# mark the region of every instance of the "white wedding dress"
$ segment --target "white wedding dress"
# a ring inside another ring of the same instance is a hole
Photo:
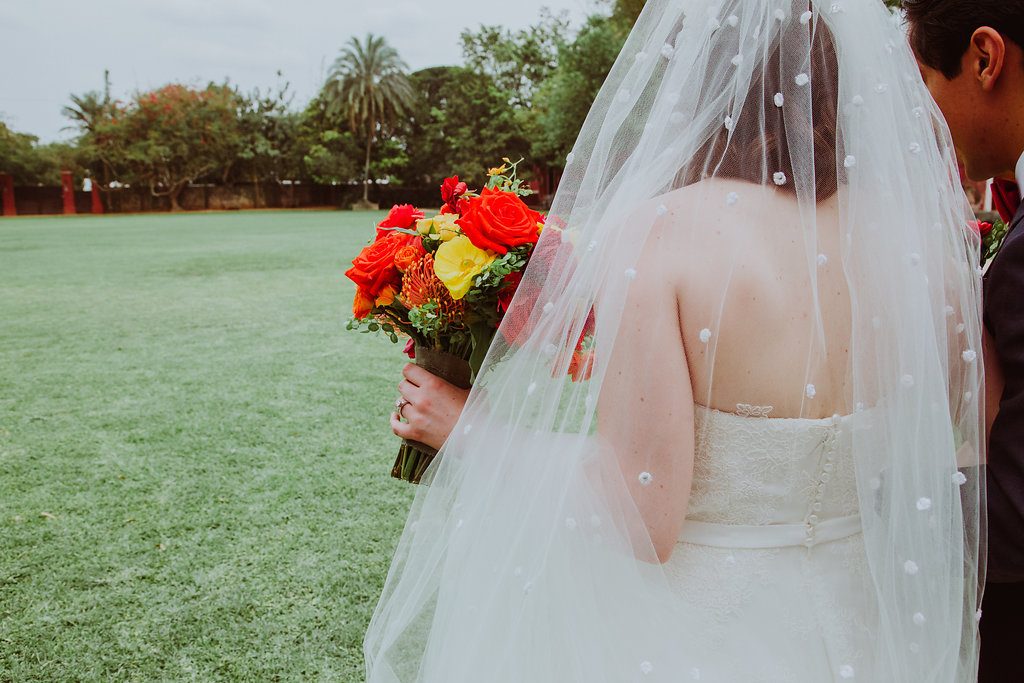
[[[705,625],[687,645],[696,665],[682,680],[780,683],[854,680],[871,641],[868,625],[876,621],[861,529],[851,443],[852,430],[870,419],[870,412],[821,420],[770,418],[770,409],[739,405],[736,414],[696,407],[697,442],[694,477],[686,524],[681,539],[665,569],[687,619]]]

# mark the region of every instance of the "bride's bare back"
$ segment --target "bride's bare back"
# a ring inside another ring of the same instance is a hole
[[[709,180],[666,194],[662,199],[668,212],[663,218],[665,229],[652,237],[657,258],[676,294],[694,401],[724,411],[735,412],[739,403],[772,408],[772,417],[823,417],[850,412],[849,364],[851,321],[849,290],[841,261],[837,197],[817,204],[817,244],[809,245],[794,194],[739,181]],[[730,206],[723,199],[735,193],[736,203]],[[678,221],[695,224],[680,228]]]

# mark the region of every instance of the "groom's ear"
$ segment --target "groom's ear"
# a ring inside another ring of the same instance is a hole
[[[963,72],[971,75],[978,83],[984,92],[991,92],[996,86],[1003,71],[1006,57],[1006,45],[1001,33],[989,27],[979,27],[971,37],[969,46],[963,57]]]

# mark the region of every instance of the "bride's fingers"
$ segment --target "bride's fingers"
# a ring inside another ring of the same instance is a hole
[[[428,383],[435,376],[428,371],[412,363],[407,363],[402,371],[404,378],[418,387]]]
[[[411,404],[404,406],[402,411],[402,415],[408,422],[403,421],[400,417],[397,410],[392,412],[390,418],[390,422],[393,433],[402,438],[416,440],[421,436],[417,411]]]
[[[406,380],[404,380],[398,384],[398,390],[401,396],[410,402],[415,401],[421,391],[420,387]]]
[[[398,416],[397,412],[392,412],[390,416],[390,423],[393,433],[400,438],[410,438],[408,433],[409,431],[409,425],[401,421]]]

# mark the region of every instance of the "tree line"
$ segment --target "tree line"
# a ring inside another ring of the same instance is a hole
[[[42,144],[33,136],[12,130],[0,120],[0,172],[11,173],[19,185],[57,185],[60,169],[71,169],[79,179],[87,175],[102,191],[130,184],[169,198],[173,209],[183,188],[191,183],[230,184],[240,182],[364,184],[364,202],[374,181],[414,186],[438,183],[449,174],[480,181],[485,168],[503,157],[526,157],[534,168],[560,168],[596,95],[645,0],[604,0],[606,4],[575,28],[565,16],[543,11],[535,25],[515,32],[499,26],[485,26],[461,33],[463,64],[410,71],[397,50],[381,37],[352,38],[341,50],[318,94],[303,106],[296,106],[289,84],[244,92],[226,82],[199,87],[175,83],[133,94],[126,102],[111,98],[108,74],[103,90],[71,96],[63,111],[77,135],[69,142]]]

